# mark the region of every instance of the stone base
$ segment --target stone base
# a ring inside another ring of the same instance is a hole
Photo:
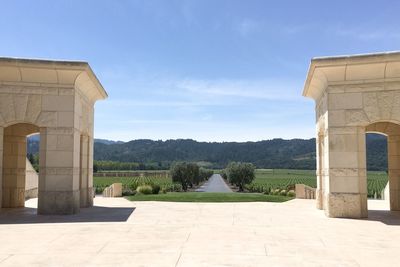
[[[323,208],[323,194],[322,190],[318,189],[316,189],[316,208],[322,210]]]
[[[389,194],[390,204],[390,210],[395,211],[400,211],[400,190],[391,189],[389,184],[389,188],[390,192]]]
[[[17,208],[24,207],[25,205],[25,192],[24,188],[3,188],[2,191],[2,206],[0,207],[7,208]]]
[[[38,214],[47,215],[63,215],[74,214],[79,213],[80,209],[80,194],[79,190],[75,191],[39,191],[38,198]]]
[[[27,200],[33,198],[37,198],[38,196],[38,188],[31,188],[33,189],[26,190],[25,193],[25,200]]]
[[[330,193],[325,195],[325,199],[326,203],[325,213],[328,217],[341,218],[364,218],[368,217],[367,200],[367,194],[347,193]]]
[[[92,207],[93,205],[93,199],[94,197],[93,192],[93,188],[87,188],[85,189],[81,189],[80,192],[80,206],[81,208],[88,207]]]

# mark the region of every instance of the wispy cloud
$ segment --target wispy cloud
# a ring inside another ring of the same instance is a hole
[[[291,35],[304,34],[304,33],[313,29],[315,29],[315,25],[309,24],[294,24],[290,25],[285,25],[281,27],[280,32],[286,35]]]
[[[270,100],[285,100],[287,101],[299,99],[299,90],[302,84],[295,81],[285,80],[280,81],[278,80],[193,80],[187,79],[178,83],[179,87],[195,94],[200,95],[207,95],[213,97],[232,97],[240,99],[246,98]]]
[[[271,23],[267,21],[258,19],[258,20],[246,18],[234,23],[234,30],[238,33],[243,37],[247,37],[259,33],[271,35],[278,35],[284,37],[288,37],[297,35],[302,34],[316,28],[316,26],[312,24],[305,23],[305,24],[300,23],[296,24],[283,24],[278,26]]]
[[[119,99],[115,99],[113,100],[109,100],[107,101],[107,105],[117,107],[176,107],[199,106],[209,106],[222,105],[222,103],[211,103],[204,101],[199,101],[195,102],[191,101],[177,101],[163,100],[165,101],[159,100],[133,100]]]
[[[162,139],[177,138],[193,138],[199,140],[217,140],[221,141],[244,140],[257,140],[275,137],[288,137],[289,134],[297,137],[300,133],[287,132],[280,130],[289,128],[283,123],[294,117],[308,117],[312,127],[314,115],[298,110],[307,100],[301,97],[301,92],[303,80],[298,80],[292,77],[287,78],[239,79],[241,78],[201,79],[190,77],[179,77],[167,74],[161,74],[156,77],[149,75],[132,75],[123,71],[118,71],[107,76],[109,82],[113,84],[115,91],[110,91],[110,97],[107,101],[97,102],[96,117],[102,124],[94,124],[99,137],[126,141],[138,138]]]
[[[155,122],[151,123],[144,122],[143,124],[129,123],[125,123],[125,127],[101,129],[95,132],[97,138],[128,141],[135,139],[145,139],[162,140],[184,138],[190,138],[201,141],[256,141],[277,138],[310,138],[314,136],[314,131],[313,122],[307,123],[303,123],[296,125],[279,125],[259,122],[255,125],[244,127],[236,122],[224,123],[224,127],[221,127],[221,122],[200,123],[195,121],[179,121],[179,123],[167,122],[163,123]],[[297,131],[287,131],[288,127],[295,127]],[[162,128],[162,135],[159,134]]]
[[[136,120],[131,120],[121,121],[121,123],[138,124],[165,124],[169,125],[174,124],[186,124],[184,125],[190,124],[193,122],[189,120],[182,120],[164,119],[152,119],[140,120],[134,119]]]
[[[239,32],[239,34],[245,37],[260,30],[262,25],[261,26],[261,22],[255,20],[249,19],[244,19],[235,25],[235,29]]]
[[[141,119],[137,119],[122,121],[119,123],[123,124],[127,124],[148,125],[172,125],[189,126],[200,125],[205,124],[209,126],[211,125],[216,126],[220,122],[211,121],[211,118],[206,117],[202,117],[202,118],[194,120],[192,119]],[[228,124],[224,126],[233,126],[233,124]]]
[[[200,79],[187,78],[181,79],[164,77],[156,80],[150,79],[147,81],[131,79],[127,77],[118,81],[123,88],[118,87],[118,91],[125,93],[116,95],[111,94],[104,106],[125,107],[135,106],[140,107],[163,107],[230,106],[237,106],[249,101],[265,100],[284,101],[299,101],[303,100],[300,93],[303,85],[303,80],[285,79]]]
[[[338,27],[333,30],[333,31],[336,35],[348,37],[352,37],[358,39],[366,41],[370,41],[386,39],[391,39],[400,40],[400,33],[398,29],[384,28],[376,29],[372,29],[368,27],[359,28],[345,27]]]
[[[189,25],[197,24],[199,22],[196,20],[195,11],[195,2],[191,1],[184,1],[183,3],[182,1],[180,8],[180,12],[185,22]]]

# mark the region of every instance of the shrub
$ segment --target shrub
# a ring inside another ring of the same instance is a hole
[[[286,196],[287,195],[287,191],[285,190],[281,190],[279,194],[282,196]]]
[[[270,194],[271,192],[270,188],[268,188],[262,192],[264,193],[262,194]]]
[[[272,191],[272,194],[275,195],[279,195],[280,191],[280,189],[276,189]]]
[[[245,185],[250,183],[254,180],[255,176],[255,169],[254,165],[250,163],[232,162],[227,165],[226,171],[229,183],[233,184],[239,187],[239,191],[243,191]]]
[[[171,188],[172,190],[171,191],[175,192],[179,192],[183,191],[183,188],[181,184],[173,184],[172,188]]]
[[[153,185],[152,186],[152,194],[158,194],[160,190],[160,186],[156,184],[155,184]]]
[[[102,194],[103,190],[104,192],[105,187],[100,186],[96,186],[95,189],[95,193],[98,194]]]
[[[137,192],[145,195],[152,194],[152,187],[149,185],[141,185],[143,186],[138,186],[136,190]]]
[[[227,175],[226,170],[221,170],[220,175],[221,175],[223,179],[227,180],[228,179]]]
[[[162,188],[161,191],[162,194],[166,194],[167,193],[167,189],[166,188]]]
[[[295,197],[295,191],[293,190],[291,190],[287,192],[287,196],[290,197]]]
[[[136,194],[138,192],[135,190],[130,189],[132,188],[123,188],[122,193],[123,196],[132,196]]]

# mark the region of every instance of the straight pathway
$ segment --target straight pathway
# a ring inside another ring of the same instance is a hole
[[[206,183],[196,190],[198,192],[232,192],[232,191],[228,185],[227,185],[223,179],[220,174],[213,174]]]

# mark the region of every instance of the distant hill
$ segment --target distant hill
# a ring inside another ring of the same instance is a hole
[[[382,135],[378,134],[367,134],[366,145],[367,143],[367,169],[370,170],[381,170],[386,171],[387,169],[387,144],[386,137]]]
[[[116,141],[104,139],[94,139],[95,144],[96,143],[100,143],[108,145],[113,144],[122,144],[125,142],[121,141]]]
[[[168,168],[173,161],[192,161],[208,167],[217,168],[225,167],[228,162],[235,161],[251,162],[259,168],[285,168],[308,169],[315,169],[315,138],[310,139],[293,139],[289,140],[279,139],[275,139],[256,142],[199,142],[189,139],[182,139],[162,141],[158,141],[143,139],[126,142],[95,139],[94,150],[94,156],[95,160],[105,160],[125,162],[134,162],[146,164],[150,164],[159,168]],[[368,169],[373,170],[386,170],[387,162],[386,153],[387,149],[386,144],[386,137],[374,134],[367,134],[367,159]],[[39,147],[37,139],[31,139],[28,144],[28,151],[31,153],[37,153]]]
[[[236,142],[225,142],[221,143],[213,142],[199,142],[189,139],[184,139],[161,141],[156,141],[143,139],[128,142],[121,144],[107,145],[100,143],[96,143],[94,149],[95,160],[107,160],[127,162],[158,163],[158,165],[167,166],[174,161],[188,161],[199,162],[206,166],[218,168],[224,167],[229,161],[241,161],[254,163],[256,166],[264,168],[302,168],[311,169],[315,167],[315,139],[304,140],[300,139],[287,140],[279,139],[275,139],[266,141],[238,143]]]

